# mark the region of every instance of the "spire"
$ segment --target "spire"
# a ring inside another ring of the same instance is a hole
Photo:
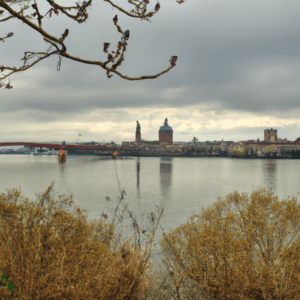
[[[137,120],[136,135],[136,142],[142,141],[141,140],[141,136],[140,125],[138,121]]]
[[[164,125],[167,126],[168,126],[168,121],[166,117]]]

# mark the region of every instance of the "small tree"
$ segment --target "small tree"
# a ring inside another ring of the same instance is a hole
[[[200,215],[194,214],[186,224],[182,225],[168,234],[163,234],[164,238],[161,244],[164,257],[163,262],[166,275],[173,284],[167,288],[174,299],[200,299],[198,294],[201,290],[206,299],[254,299],[258,300],[269,299],[298,299],[300,294],[300,268],[299,263],[300,251],[300,204],[296,203],[296,198],[278,201],[278,197],[273,197],[272,190],[259,189],[251,194],[251,201],[247,194],[239,195],[236,191],[222,200],[218,197],[219,201],[212,206],[202,210]],[[197,286],[193,294],[191,287],[186,289],[184,285],[187,281]]]
[[[112,51],[104,62],[98,61],[92,61],[75,57],[67,53],[67,48],[64,42],[69,33],[69,29],[62,29],[62,37],[57,37],[53,36],[44,30],[42,24],[43,18],[48,15],[48,18],[51,18],[53,12],[57,16],[61,14],[81,24],[88,19],[87,9],[92,5],[92,0],[85,1],[80,6],[77,2],[76,5],[66,7],[56,4],[54,0],[47,0],[49,5],[49,9],[45,15],[42,15],[35,1],[31,6],[34,10],[34,14],[24,15],[24,11],[31,7],[27,4],[32,0],[0,0],[0,7],[5,9],[0,11],[0,17],[5,16],[0,22],[6,22],[13,18],[19,19],[26,25],[38,32],[43,36],[44,41],[50,44],[50,48],[45,52],[24,52],[23,66],[19,68],[0,65],[0,72],[7,70],[12,71],[0,78],[2,80],[15,73],[27,70],[40,61],[52,55],[59,55],[59,62],[56,69],[59,71],[62,57],[86,64],[91,64],[102,67],[106,71],[108,79],[112,77],[111,73],[115,73],[124,79],[131,80],[154,79],[164,74],[174,67],[178,56],[172,56],[170,60],[171,66],[162,72],[155,75],[146,76],[142,76],[134,78],[122,74],[117,70],[124,59],[124,54],[129,36],[131,31],[127,30],[124,32],[118,24],[118,19],[117,14],[112,20],[118,31],[121,35],[121,39],[118,43],[117,51]],[[146,15],[147,6],[150,0],[127,0],[131,4],[136,8],[128,12],[116,5],[110,0],[104,0],[123,13],[130,17],[139,18],[142,20],[147,20],[151,22],[149,18],[153,17],[160,9],[160,3],[156,3],[154,10]],[[13,37],[14,32],[9,32],[6,37],[0,38],[0,41],[5,42],[5,39]],[[18,11],[12,8],[13,4],[23,4],[23,7]],[[103,51],[107,54],[110,43],[105,41]],[[35,56],[39,58],[30,64],[26,63]],[[9,83],[5,85],[7,89],[13,88]],[[176,0],[179,4],[184,3],[184,0]],[[111,67],[107,67],[109,63],[114,63]],[[52,52],[49,51],[52,47],[56,48]],[[4,86],[4,84],[0,82],[0,87]],[[38,25],[31,20],[37,21]]]

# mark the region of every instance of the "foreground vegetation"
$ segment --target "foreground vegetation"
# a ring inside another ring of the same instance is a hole
[[[51,195],[54,184],[53,182],[46,191],[38,196],[38,201],[32,202],[21,197],[21,191],[14,189],[0,195],[0,273],[17,287],[14,291],[7,288],[0,288],[0,299],[20,299],[22,294],[24,298],[49,300],[64,299],[125,299],[129,300],[174,299],[178,300],[189,299],[209,300],[214,299],[299,299],[300,291],[299,278],[300,274],[299,261],[299,232],[300,208],[295,198],[278,201],[271,190],[259,189],[249,196],[235,192],[227,196],[225,200],[220,199],[211,206],[202,210],[202,214],[194,214],[187,222],[163,236],[161,243],[161,263],[154,265],[150,258],[155,233],[164,209],[149,217],[150,229],[146,232],[142,230],[126,204],[123,191],[117,205],[113,220],[110,224],[106,223],[107,215],[103,213],[102,219],[97,222],[87,222],[82,209],[74,206],[72,214],[64,209],[73,204],[72,196],[61,195],[57,201]],[[134,233],[131,239],[123,242],[115,227],[123,221],[124,212],[132,219]],[[141,235],[146,236],[146,244],[142,244]]]

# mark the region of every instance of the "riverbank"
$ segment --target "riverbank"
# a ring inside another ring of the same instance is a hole
[[[206,155],[195,153],[152,153],[143,152],[125,153],[120,153],[120,152],[116,155],[116,159],[131,159],[139,157],[153,157],[170,158],[174,158],[178,157],[183,158],[204,158],[211,157],[220,158],[255,159],[300,159],[300,155],[297,153],[295,154],[281,155],[282,156],[270,154],[260,155],[247,155],[243,156],[239,155],[228,155],[212,154]],[[72,156],[79,157],[83,156],[86,157],[98,157],[104,159],[112,159],[114,155],[110,154],[106,154],[104,155],[100,153],[93,154],[91,153],[79,153],[81,154],[73,153],[67,153],[67,158]],[[35,152],[26,153],[20,152],[0,152],[0,154],[5,155],[30,155]],[[39,154],[36,156],[57,156],[57,154],[50,155],[44,154]]]
[[[184,153],[180,154],[168,153],[128,153],[130,154],[124,153],[118,153],[118,156],[122,156],[125,157],[129,156],[134,157],[162,157],[173,158],[177,157],[184,158],[196,158],[194,157],[201,158],[213,157],[218,158],[233,158],[254,159],[300,159],[300,156],[293,155],[279,156],[265,155],[267,156],[252,156],[248,155],[244,156],[237,156],[231,155],[233,156],[215,155],[208,155],[192,154]]]

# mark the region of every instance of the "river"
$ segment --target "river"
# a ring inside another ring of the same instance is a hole
[[[54,195],[73,193],[75,204],[87,210],[88,221],[98,220],[104,212],[108,215],[107,222],[111,221],[122,190],[126,192],[125,200],[136,219],[141,229],[148,230],[150,222],[147,218],[147,213],[157,213],[156,205],[164,208],[164,214],[161,220],[161,225],[166,233],[186,222],[193,212],[200,213],[202,208],[206,208],[215,202],[219,196],[224,197],[233,191],[250,193],[258,187],[272,187],[280,200],[293,195],[298,198],[300,189],[299,181],[300,169],[300,160],[278,160],[266,159],[262,160],[207,157],[197,158],[175,158],[145,157],[122,160],[104,159],[93,156],[68,156],[65,164],[59,164],[57,156],[9,155],[0,155],[0,194],[7,189],[21,187],[22,195],[36,202],[35,193],[43,193],[54,179]],[[122,232],[124,238],[130,237],[133,233],[132,223],[126,214],[125,222],[131,229],[124,227]],[[162,236],[162,230],[158,229],[155,242],[159,241]],[[106,201],[105,197],[110,197],[110,201]],[[154,257],[159,252],[154,251]]]

